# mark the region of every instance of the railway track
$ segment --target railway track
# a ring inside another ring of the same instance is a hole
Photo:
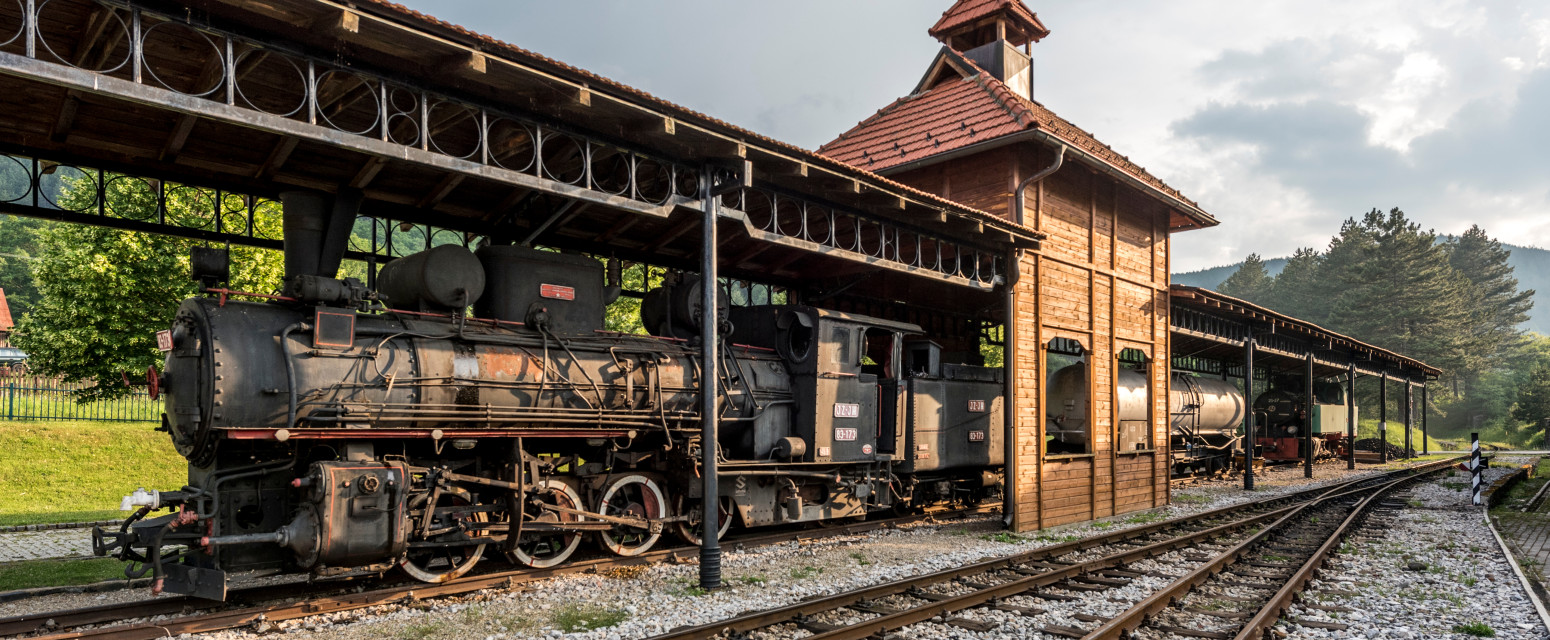
[[[1069,614],[1069,624],[1048,624],[1029,630],[1066,638],[1173,637],[1248,639],[1274,623],[1341,540],[1382,496],[1428,473],[1442,470],[1454,462],[1450,459],[1395,473],[1185,517],[812,600],[655,636],[654,640],[714,640],[780,638],[807,633],[812,640],[882,638],[916,624],[955,626],[959,633],[989,631],[1000,626],[970,612],[996,612],[988,617],[1039,616],[1050,602],[1081,602],[1089,612],[1104,608],[1085,606],[1092,596],[1160,578],[1167,583],[1115,615]],[[1191,591],[1214,595],[1224,585],[1235,591],[1196,602]]]
[[[515,588],[522,584],[558,576],[698,557],[698,547],[682,546],[651,551],[635,557],[602,556],[584,559],[551,569],[516,568],[479,573],[441,584],[429,584],[399,577],[379,578],[374,575],[326,580],[309,583],[287,583],[232,589],[225,603],[183,596],[0,618],[0,637],[31,636],[41,639],[93,638],[128,640],[159,638],[186,633],[202,633],[387,604],[404,603],[461,595],[491,588]],[[920,514],[866,521],[810,530],[795,530],[726,537],[721,542],[725,550],[851,535],[935,519],[947,519],[995,512],[991,507],[972,508],[935,510]],[[122,621],[154,618],[160,616],[180,616],[175,618],[132,624],[113,624]],[[370,585],[370,590],[356,591],[364,585]]]
[[[1282,519],[1322,496],[1343,495],[1380,482],[1371,478],[1326,488],[1312,489],[1078,540],[926,576],[671,633],[661,638],[715,638],[725,630],[752,631],[785,625],[809,629],[824,638],[868,637],[882,627],[897,628],[980,606],[1000,607],[1004,611],[1031,613],[1032,608],[1006,603],[1008,597],[1044,588],[1046,598],[1070,599],[1047,590],[1086,592],[1116,587],[1138,577],[1123,567],[1167,549],[1181,549]],[[138,640],[245,627],[388,604],[404,604],[498,588],[509,589],[551,577],[697,557],[697,547],[659,549],[633,558],[598,557],[547,570],[517,569],[492,571],[441,584],[340,580],[234,589],[226,603],[181,597],[0,618],[0,637],[27,636],[57,640],[72,638]],[[722,545],[732,549],[855,534],[936,518],[943,519],[989,512],[985,509],[945,511],[843,525],[819,530],[790,531],[729,538]],[[817,620],[828,610],[864,610],[883,596],[920,594],[923,606],[896,610],[873,604],[866,633]],[[970,590],[947,598],[928,592],[927,585],[951,583]],[[1071,553],[1098,557],[1067,564],[1058,559]],[[977,585],[975,577],[993,572],[1005,578]],[[1451,460],[1426,466],[1441,469]]]

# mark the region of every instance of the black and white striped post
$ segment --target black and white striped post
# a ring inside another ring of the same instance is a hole
[[[1480,445],[1478,433],[1471,433],[1471,451],[1469,463],[1470,470],[1472,474],[1472,505],[1479,505],[1483,504],[1481,495],[1482,489],[1482,471],[1480,451]]]

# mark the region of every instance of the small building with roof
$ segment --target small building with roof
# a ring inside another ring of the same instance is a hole
[[[1017,316],[1004,325],[1004,357],[1013,359],[1015,449],[1008,470],[1013,529],[1029,530],[1160,506],[1168,502],[1170,238],[1174,233],[1217,225],[1217,219],[1145,169],[1033,99],[1032,46],[1052,32],[1021,0],[958,0],[928,32],[943,44],[915,88],[818,150],[823,154],[914,187],[1036,229],[1048,238],[1038,250],[1019,251],[1008,294]],[[1121,395],[1114,382],[1123,369],[1146,376],[1149,393],[1141,399],[1145,421],[1137,421],[1133,409],[1121,418],[1116,408],[1138,401]]]

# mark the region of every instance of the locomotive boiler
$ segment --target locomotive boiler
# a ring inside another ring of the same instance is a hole
[[[603,332],[604,308],[620,294],[617,268],[592,257],[509,245],[435,247],[384,265],[375,290],[335,276],[342,252],[337,225],[354,222],[348,197],[294,192],[285,196],[287,278],[282,293],[259,302],[238,301],[225,290],[184,301],[161,341],[167,357],[162,372],[149,372],[152,394],[166,396],[162,427],[188,462],[188,485],[173,491],[136,491],[122,506],[138,510],[118,530],[94,530],[95,551],[131,562],[129,576],[154,575],[156,589],[222,599],[232,573],[310,572],[319,575],[400,568],[420,581],[450,581],[492,554],[532,568],[562,565],[587,539],[616,556],[642,554],[667,533],[697,543],[702,532],[700,450],[715,446],[720,456],[720,537],[733,522],[749,527],[856,517],[944,501],[976,501],[998,493],[1002,458],[1002,370],[941,362],[942,351],[919,326],[799,305],[718,306],[722,359],[712,372],[701,370],[698,277],[675,278],[644,295],[640,313],[650,336]],[[719,443],[700,442],[700,380],[718,376]]]

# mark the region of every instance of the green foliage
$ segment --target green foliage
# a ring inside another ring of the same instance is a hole
[[[1218,288],[1221,293],[1255,303],[1260,303],[1267,298],[1271,291],[1272,280],[1267,271],[1263,261],[1258,254],[1250,254],[1235,273],[1224,281]]]
[[[1487,624],[1483,622],[1476,621],[1464,624],[1454,625],[1452,629],[1455,632],[1477,637],[1495,637],[1495,630]]]
[[[627,294],[622,295],[605,309],[604,326],[606,330],[629,334],[646,335],[640,316],[641,299]],[[622,269],[622,287],[625,292],[636,292],[647,291],[663,284],[662,270],[651,270],[644,264],[634,264]]]
[[[615,626],[630,616],[625,610],[591,605],[569,604],[560,608],[554,613],[551,621],[555,627],[567,633],[586,631]]]
[[[1529,425],[1522,429],[1532,442],[1544,442],[1545,433],[1550,421],[1550,358],[1539,361],[1518,388],[1516,402],[1511,411],[1512,417],[1520,423]]]
[[[823,568],[810,566],[805,566],[790,569],[790,576],[795,579],[806,579],[814,576],[823,573]]]
[[[167,327],[181,301],[197,292],[197,284],[189,278],[188,251],[196,241],[82,225],[60,223],[37,232],[38,255],[31,269],[40,296],[35,306],[18,321],[12,341],[27,352],[34,373],[61,377],[70,382],[95,382],[97,386],[81,391],[77,399],[83,402],[126,394],[128,390],[119,381],[124,372],[135,373],[162,362],[155,344],[155,332]],[[276,291],[283,273],[283,255],[276,251],[233,246],[231,289],[261,292]],[[147,219],[155,217],[157,192],[140,180],[108,180],[105,196],[108,209],[124,217]],[[212,216],[211,201],[186,189],[167,189],[168,219],[195,219]],[[96,196],[91,181],[66,181],[60,204],[68,208],[87,208]],[[266,235],[279,236],[279,204],[269,203],[259,207],[253,224]]]
[[[36,303],[39,295],[31,273],[31,264],[37,254],[37,234],[53,224],[42,220],[0,214],[0,289],[3,289],[13,318],[19,318],[27,313]]]
[[[1511,413],[1540,353],[1550,356],[1550,345],[1525,339],[1521,326],[1527,319],[1535,291],[1520,289],[1508,249],[1477,226],[1459,236],[1445,239],[1411,221],[1398,208],[1383,212],[1375,209],[1358,218],[1347,219],[1322,253],[1306,247],[1298,250],[1267,285],[1259,276],[1267,264],[1254,255],[1217,289],[1444,369],[1443,379],[1428,386],[1431,433],[1455,437],[1470,430],[1498,434],[1500,439],[1518,441],[1542,433],[1537,426],[1521,429],[1528,420]],[[1364,378],[1358,382],[1357,401],[1366,417],[1377,415],[1378,381]],[[1403,422],[1403,389],[1391,384],[1388,398],[1390,422]]]
[[[1299,248],[1286,263],[1271,285],[1267,301],[1274,301],[1277,309],[1295,317],[1311,319],[1324,314],[1323,304],[1326,299],[1319,279],[1324,257],[1313,248]]]

